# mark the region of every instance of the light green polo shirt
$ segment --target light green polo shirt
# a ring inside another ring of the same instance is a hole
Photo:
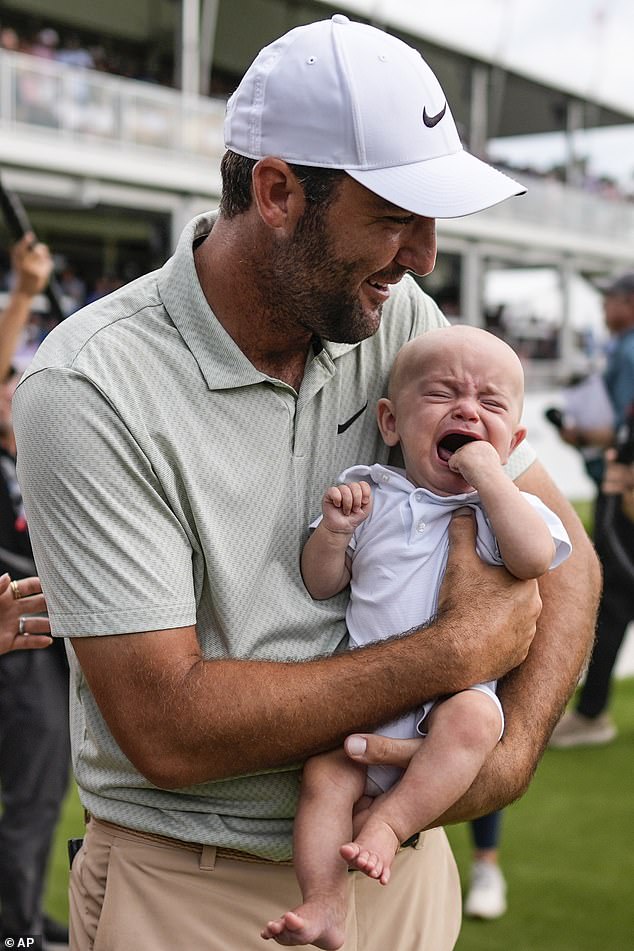
[[[299,554],[326,487],[348,465],[388,461],[373,413],[396,352],[407,339],[446,322],[435,305],[407,276],[393,291],[377,335],[355,346],[329,343],[309,360],[299,393],[254,368],[212,314],[200,287],[193,262],[193,242],[213,227],[212,214],[191,221],[167,264],[68,318],[45,340],[17,391],[14,407],[19,469],[36,560],[48,602],[53,632],[62,637],[122,634],[195,625],[204,658],[304,659],[334,651],[345,639],[346,594],[315,603],[302,585]],[[120,751],[102,717],[71,651],[71,711],[74,768],[83,804],[97,817],[147,832],[240,849],[279,860],[289,856],[298,783],[296,768],[165,791],[150,784]],[[533,461],[532,451],[524,448],[513,457],[516,474]]]

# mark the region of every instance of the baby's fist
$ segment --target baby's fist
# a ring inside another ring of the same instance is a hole
[[[328,528],[335,531],[346,531],[351,532],[367,518],[371,509],[372,497],[370,485],[364,481],[332,486],[326,492],[323,501],[323,510],[324,520]]]

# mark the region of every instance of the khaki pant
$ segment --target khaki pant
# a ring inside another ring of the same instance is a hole
[[[84,844],[73,863],[70,886],[70,951],[262,951],[279,946],[272,941],[265,945],[259,934],[265,922],[300,904],[301,897],[291,864],[246,861],[218,854],[212,846],[203,847],[141,834],[93,819],[89,823]],[[350,905],[344,951],[451,951],[460,929],[460,892],[456,866],[443,830],[437,829],[420,836],[418,847],[403,849],[395,858],[390,883],[386,888],[357,871],[349,873]]]

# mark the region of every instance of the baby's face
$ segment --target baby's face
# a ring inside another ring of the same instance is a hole
[[[521,365],[512,351],[491,335],[471,329],[456,333],[457,327],[445,331],[432,331],[433,344],[424,337],[408,346],[407,355],[395,377],[390,400],[392,423],[403,453],[408,477],[413,483],[441,495],[462,493],[470,489],[459,474],[449,469],[448,458],[463,444],[476,438],[493,444],[503,465],[524,434],[519,425],[522,408],[523,384]]]

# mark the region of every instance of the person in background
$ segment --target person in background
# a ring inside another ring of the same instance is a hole
[[[7,304],[0,314],[0,380],[5,381],[11,366],[17,346],[28,322],[33,306],[34,298],[46,288],[53,266],[53,262],[49,249],[45,244],[36,241],[32,232],[28,232],[13,246],[11,254],[11,263],[13,275]]]
[[[634,463],[624,464],[617,461],[616,449],[606,450],[606,464],[603,485],[603,493],[607,496],[621,496],[620,505],[622,513],[630,522],[634,522]],[[634,544],[630,543],[627,547],[634,558]]]
[[[507,911],[507,886],[499,861],[499,848],[503,811],[498,810],[485,816],[472,820],[468,827],[473,845],[473,852],[469,884],[464,903],[464,912],[467,917],[489,920],[501,917]]]
[[[16,648],[50,645],[48,618],[29,616],[47,609],[36,573],[20,488],[16,474],[16,450],[12,419],[12,400],[19,376],[11,367],[0,385],[0,647],[6,648],[0,659],[0,921],[0,932],[5,942],[25,935],[42,934],[47,941],[68,941],[68,928],[44,914],[42,906],[46,871],[53,835],[67,788],[70,768],[70,749],[68,715],[68,668],[63,642],[55,642],[45,650],[20,650]],[[16,247],[13,259],[16,275],[15,289],[9,307],[9,323],[13,340],[29,311],[32,298],[45,286],[50,269],[47,250],[41,245],[29,250],[27,236]],[[3,359],[10,358],[10,351],[3,346]],[[7,311],[3,313],[0,325],[4,328]],[[16,614],[18,629],[14,633]]]
[[[45,648],[51,645],[53,639],[49,636],[50,628],[50,620],[44,614],[46,610],[46,604],[38,577],[30,577],[17,581],[12,581],[11,576],[6,571],[0,578],[0,655],[16,650]]]
[[[600,488],[595,503],[593,539],[603,567],[603,592],[598,617],[595,643],[587,672],[573,708],[566,712],[552,734],[550,746],[554,748],[600,745],[611,742],[617,736],[617,728],[608,710],[614,667],[629,624],[634,618],[634,584],[614,546],[613,538],[620,539],[627,549],[634,551],[631,524],[620,507],[611,507],[605,491]],[[603,448],[613,447],[620,428],[626,424],[628,414],[634,406],[634,272],[627,272],[603,287],[605,322],[612,336],[612,342],[604,375],[605,386],[614,410],[615,426],[587,431],[577,428],[563,428],[560,435],[569,444],[579,449],[589,444]],[[601,471],[597,476],[600,482],[603,475]]]
[[[74,763],[82,801],[90,814],[84,841],[71,867],[71,949],[256,951],[262,920],[299,903],[292,857],[292,828],[303,760],[341,744],[352,731],[370,730],[432,697],[497,677],[508,728],[471,788],[438,823],[463,821],[500,807],[523,793],[589,650],[600,579],[594,555],[577,517],[524,442],[515,452],[517,484],[559,514],[573,543],[571,558],[539,581],[517,579],[477,558],[472,518],[456,518],[450,528],[452,546],[435,622],[384,642],[346,651],[345,592],[325,604],[314,603],[303,586],[298,561],[309,521],[332,474],[356,463],[389,462],[372,413],[365,410],[383,396],[390,366],[401,344],[447,321],[407,272],[430,273],[436,258],[435,218],[476,212],[523,191],[521,186],[463,150],[443,90],[420,54],[390,34],[340,15],[294,29],[259,53],[227,105],[221,207],[189,222],[167,264],[66,319],[44,341],[15,394],[19,474],[54,635],[71,639]],[[355,901],[344,947],[375,951],[450,951],[460,930],[460,884],[445,834],[437,826],[395,855],[391,889],[382,889],[357,870],[347,878]],[[365,748],[352,736],[352,756],[402,765],[416,742],[370,736]]]

